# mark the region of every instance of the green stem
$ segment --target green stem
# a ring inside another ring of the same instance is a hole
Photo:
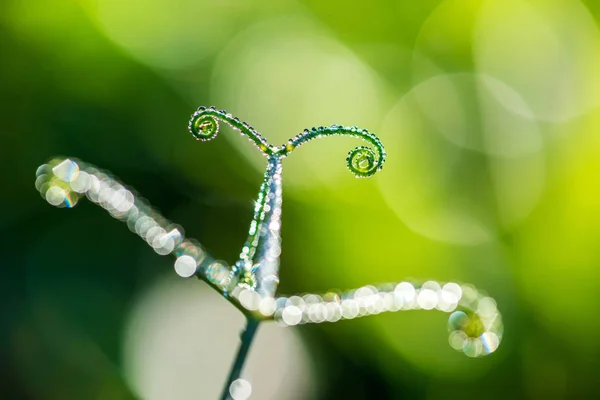
[[[230,393],[230,388],[233,382],[239,379],[251,344],[256,333],[260,321],[252,317],[248,316],[246,326],[240,337],[241,343],[238,351],[222,393],[221,400],[231,400]]]

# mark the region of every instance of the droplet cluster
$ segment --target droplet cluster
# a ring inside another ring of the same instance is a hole
[[[208,107],[201,106],[192,116],[188,125],[188,130],[196,139],[204,141],[211,140],[217,136],[219,129],[219,120],[226,123],[233,129],[245,136],[264,154],[268,156],[273,154],[273,147],[267,143],[266,139],[261,136],[254,128],[247,123],[232,115],[224,110],[217,110],[214,106]]]
[[[295,149],[303,144],[315,139],[319,139],[328,136],[351,136],[362,140],[372,145],[375,150],[366,146],[360,146],[355,148],[349,152],[346,161],[348,169],[358,178],[369,177],[382,169],[386,158],[386,154],[382,143],[376,135],[356,126],[349,127],[339,126],[334,124],[328,127],[323,126],[306,129],[300,134],[291,139],[284,145],[280,149],[280,154],[287,155]]]
[[[470,285],[461,285],[452,282],[443,284],[433,281],[428,281],[420,285],[409,282],[403,282],[396,284],[387,284],[377,287],[370,285],[342,293],[330,292],[323,295],[314,294],[296,295],[288,297],[278,297],[262,296],[249,288],[239,288],[233,292],[233,296],[239,301],[240,305],[259,318],[273,319],[283,326],[292,326],[312,323],[335,322],[388,312],[419,310],[435,310],[450,313],[448,326],[450,332],[449,343],[455,349],[463,352],[470,357],[478,357],[492,353],[498,348],[503,334],[503,323],[494,300]]]
[[[80,198],[84,197],[108,211],[111,216],[126,223],[129,229],[138,235],[152,247],[158,255],[183,254],[189,249],[193,248],[192,253],[197,264],[203,260],[205,255],[201,247],[184,238],[183,228],[170,222],[154,209],[145,201],[136,195],[134,191],[127,188],[107,173],[93,166],[74,159],[55,159],[39,167],[36,173],[36,187],[40,193],[52,206],[69,208],[75,205]],[[186,264],[185,259],[176,266],[183,271]]]
[[[382,142],[376,135],[356,126],[346,127],[334,124],[327,127],[323,126],[306,129],[281,146],[274,146],[268,143],[264,137],[249,124],[240,120],[224,110],[218,110],[212,106],[208,108],[201,106],[192,116],[189,122],[188,128],[190,132],[196,139],[204,141],[210,140],[217,136],[219,128],[219,120],[225,122],[233,129],[244,135],[267,157],[278,156],[282,158],[287,156],[298,147],[310,141],[328,136],[348,136],[358,138],[370,144],[373,148],[362,146],[357,147],[349,152],[346,161],[348,169],[357,177],[369,177],[382,169],[385,161],[386,155]]]
[[[281,157],[274,155],[269,158],[263,182],[260,189],[256,203],[254,217],[250,225],[248,238],[243,247],[238,264],[244,266],[240,282],[263,295],[274,296],[279,282],[278,274],[279,270],[279,261],[281,253],[281,237],[280,233],[281,227],[282,201],[282,170]]]

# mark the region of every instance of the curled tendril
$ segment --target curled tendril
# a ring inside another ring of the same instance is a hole
[[[281,297],[274,299],[262,298],[258,304],[259,313],[267,315],[285,326],[313,323],[336,322],[340,320],[351,319],[388,312],[419,310],[436,310],[449,314],[448,321],[449,343],[451,347],[471,357],[481,357],[492,353],[498,348],[503,336],[503,327],[502,318],[497,308],[495,300],[468,284],[460,285],[454,282],[444,283],[430,281],[423,283],[401,282],[397,284],[385,284],[378,287],[370,285],[340,293],[294,295],[289,297]],[[240,294],[243,306],[248,305],[246,296]]]
[[[367,177],[371,175],[377,171],[376,165],[375,154],[372,149],[362,146],[354,149],[349,152],[346,160],[348,169],[357,176],[362,177]]]
[[[275,156],[285,157],[298,147],[314,139],[330,136],[351,136],[365,141],[373,147],[361,146],[355,148],[349,152],[346,161],[348,169],[358,178],[369,177],[381,170],[385,161],[386,155],[382,142],[376,135],[356,126],[348,127],[333,125],[326,127],[315,127],[305,130],[280,147],[272,146],[254,128],[223,110],[218,110],[214,107],[200,107],[191,117],[188,128],[191,134],[198,140],[207,141],[213,139],[218,134],[219,126],[219,120],[224,122],[247,137],[266,157]]]
[[[214,107],[207,108],[202,106],[192,115],[188,126],[188,130],[197,140],[207,141],[213,139],[217,136],[219,129],[219,121],[225,122],[233,129],[238,131],[243,135],[247,136],[250,141],[266,156],[271,156],[274,152],[273,146],[269,145],[265,139],[252,127],[247,123],[242,121],[223,110],[218,110]]]
[[[195,138],[202,141],[206,141],[211,140],[216,137],[218,133],[219,127],[218,121],[213,117],[208,115],[204,115],[197,118],[190,122],[190,131]]]
[[[285,157],[298,147],[312,140],[328,136],[349,136],[361,139],[372,145],[375,150],[366,146],[360,146],[355,148],[349,152],[346,161],[348,169],[357,177],[369,177],[381,170],[385,161],[386,155],[383,144],[378,137],[374,134],[355,126],[351,127],[333,125],[329,127],[314,127],[310,130],[306,129],[300,134],[289,140],[287,144],[281,147],[280,154]]]

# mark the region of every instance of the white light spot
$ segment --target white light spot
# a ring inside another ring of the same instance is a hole
[[[184,255],[177,258],[174,265],[176,273],[180,276],[186,278],[191,277],[196,271],[197,264],[194,258],[188,255]]]
[[[477,312],[481,317],[486,318],[490,318],[494,317],[497,313],[497,308],[495,300],[489,297],[486,297],[480,300],[477,308]]]
[[[327,321],[332,322],[336,322],[341,319],[342,315],[341,310],[341,306],[337,303],[329,303],[326,305],[327,311],[327,316],[326,314]]]
[[[276,306],[275,299],[272,297],[263,297],[260,302],[259,309],[260,313],[266,316],[269,316],[274,314],[275,310],[275,304]]]
[[[270,222],[269,229],[273,231],[279,231],[281,227],[281,226],[280,222],[276,221]]]
[[[101,188],[98,194],[98,201],[103,208],[110,210],[112,209],[112,205],[110,202],[110,200],[113,196],[115,192],[108,184],[103,182],[101,185]]]
[[[455,283],[451,282],[446,284],[445,284],[442,289],[444,292],[448,292],[453,294],[457,297],[457,302],[459,301],[462,295],[462,291],[461,286]]]
[[[89,187],[87,193],[88,197],[91,201],[96,202],[97,198],[97,193],[99,192],[101,183],[99,179],[95,176],[93,175],[89,175]]]
[[[58,206],[62,204],[65,201],[66,195],[65,191],[61,188],[57,186],[52,186],[47,191],[45,196],[48,203],[54,206]]]
[[[292,296],[286,300],[286,306],[297,306],[300,311],[304,311],[306,305],[305,304],[305,300],[298,296]]]
[[[438,302],[438,297],[436,292],[430,289],[421,289],[418,295],[417,301],[420,307],[425,310],[430,310],[436,307]]]
[[[462,294],[462,299],[463,299],[467,302],[473,302],[477,300],[478,292],[476,288],[472,285],[468,284],[464,284],[461,286]]]
[[[484,332],[480,337],[483,347],[483,351],[485,354],[489,354],[495,351],[498,347],[500,343],[500,339],[499,338],[495,333],[491,332]]]
[[[153,242],[155,238],[160,236],[166,233],[164,229],[157,225],[154,225],[146,231],[145,235],[143,237],[147,242],[148,244],[152,245]]]
[[[313,322],[318,323],[325,321],[327,311],[324,304],[318,303],[316,304],[311,304],[308,309],[308,319]]]
[[[249,310],[254,311],[258,309],[260,304],[261,298],[259,294],[253,290],[244,289],[239,295],[239,300],[242,306]]]
[[[359,315],[359,307],[358,303],[354,300],[350,299],[347,299],[342,301],[342,316],[347,319],[352,319]]]
[[[303,298],[302,298],[307,305],[320,303],[324,300],[321,297],[321,296],[313,294],[306,294],[308,295],[304,295]]]
[[[91,184],[90,176],[84,171],[80,171],[76,178],[71,181],[70,184],[73,190],[78,193],[84,193],[90,188]]]
[[[451,332],[450,335],[449,340],[450,346],[456,350],[462,350],[466,340],[467,340],[467,336],[465,332],[458,330]]]
[[[52,169],[54,175],[65,182],[72,182],[76,178],[79,173],[79,166],[74,162],[69,159],[66,159]]]
[[[292,326],[296,325],[301,321],[302,317],[302,312],[298,307],[294,306],[289,306],[285,307],[282,313],[282,319],[287,325]]]
[[[411,309],[415,300],[416,291],[413,285],[407,282],[400,282],[396,287],[394,291],[399,303],[399,306],[405,309]]]
[[[46,174],[41,174],[36,178],[35,185],[36,190],[41,191],[41,186],[49,181],[49,176]]]
[[[441,286],[435,281],[426,281],[421,287],[421,289],[427,289],[437,292],[441,290]]]
[[[165,255],[169,254],[173,251],[175,246],[175,242],[170,234],[164,232],[156,236],[152,242],[152,246],[155,252],[160,255]]]
[[[482,342],[480,338],[469,338],[464,342],[463,347],[463,353],[470,357],[477,357],[481,355],[483,349],[483,345]]]
[[[250,397],[252,390],[251,384],[246,380],[240,378],[231,383],[229,390],[231,396],[233,400],[246,400]]]

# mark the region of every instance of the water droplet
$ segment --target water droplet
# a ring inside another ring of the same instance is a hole
[[[480,336],[485,330],[483,323],[478,314],[472,313],[468,315],[464,312],[460,311],[456,311],[450,315],[449,320],[449,330],[452,331],[459,330],[464,332],[468,337],[475,338]]]
[[[215,261],[208,266],[206,270],[206,276],[209,281],[221,289],[225,289],[229,283],[229,279],[231,271],[229,267],[223,262]]]
[[[285,307],[282,313],[282,319],[287,325],[292,326],[297,325],[301,321],[302,317],[302,311],[297,306],[291,305],[286,307]]]
[[[191,277],[196,271],[197,266],[196,261],[194,258],[188,255],[184,255],[177,258],[174,265],[175,270],[178,275],[185,278]]]
[[[196,117],[190,125],[190,131],[195,138],[199,140],[205,141],[213,139],[217,135],[219,128],[217,120],[211,116],[205,115]]]
[[[72,182],[78,176],[79,172],[79,168],[78,164],[73,161],[69,159],[66,159],[51,169],[54,175],[60,179],[65,182]]]
[[[240,378],[232,382],[229,388],[229,390],[232,400],[245,400],[249,399],[251,394],[252,390],[251,384],[246,380]]]

